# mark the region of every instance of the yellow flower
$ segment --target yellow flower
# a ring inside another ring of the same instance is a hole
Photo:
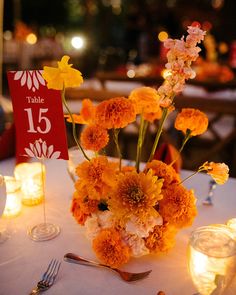
[[[145,217],[149,214],[153,215],[158,213],[153,208],[158,202],[162,198],[161,191],[162,184],[162,180],[157,180],[157,177],[152,175],[152,171],[151,170],[146,174],[142,172],[138,173],[136,171],[130,172],[124,173],[126,174],[121,173],[118,177],[118,181],[108,201],[110,210],[116,215],[121,218],[128,217],[133,214],[139,217],[140,219],[145,220]]]
[[[144,113],[158,113],[159,115],[160,109],[160,97],[158,94],[156,89],[149,87],[142,87],[134,89],[131,93],[130,92],[129,98],[134,104],[136,111],[137,114]]]
[[[72,68],[72,64],[68,64],[70,57],[66,55],[62,57],[61,61],[58,62],[58,68],[51,67],[45,66],[42,74],[43,78],[47,81],[47,86],[49,89],[62,90],[63,88],[80,86],[80,85],[83,81],[82,75],[80,71],[77,70]]]
[[[163,224],[165,225],[156,225],[153,230],[145,240],[145,246],[152,252],[157,253],[161,252],[165,252],[172,248],[175,244],[175,236],[177,232],[176,228],[175,227],[168,224]]]
[[[206,115],[202,112],[196,109],[190,108],[185,108],[176,116],[175,127],[176,129],[182,131],[185,135],[188,129],[189,130],[191,131],[190,135],[193,136],[199,135],[203,133],[207,130],[208,124],[208,119]]]
[[[122,241],[120,233],[115,229],[113,228],[107,228],[109,229],[104,229],[100,231],[100,232],[97,236],[93,241],[93,248],[97,256],[104,264],[114,268],[116,268],[120,266],[125,263],[127,263],[130,257],[130,251],[129,247],[125,245]]]
[[[194,194],[192,190],[188,191],[186,188],[179,184],[174,183],[162,190],[163,195],[163,199],[159,203],[159,213],[163,218],[164,222],[167,222],[177,228],[185,227],[192,224],[193,220],[197,213],[196,204],[195,206],[196,200]]]
[[[208,174],[214,179],[217,184],[221,185],[225,183],[228,179],[229,175],[229,170],[228,166],[224,163],[218,163],[210,162],[210,164],[207,160],[199,169],[199,171],[207,171],[207,175]]]

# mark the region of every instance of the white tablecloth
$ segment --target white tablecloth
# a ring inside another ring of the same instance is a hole
[[[107,270],[67,263],[63,261],[64,253],[73,252],[90,259],[96,260],[90,244],[84,236],[83,229],[76,222],[70,212],[70,202],[73,191],[73,184],[66,171],[66,161],[60,160],[47,160],[46,165],[47,173],[46,182],[46,213],[48,222],[55,223],[61,227],[61,234],[53,240],[42,242],[33,242],[27,235],[27,228],[43,222],[43,209],[42,205],[31,207],[23,207],[21,215],[11,220],[9,226],[12,231],[10,238],[4,243],[0,245],[0,295],[24,295],[29,294],[32,288],[39,279],[51,259],[56,258],[62,260],[61,268],[54,286],[47,291],[48,295],[122,295],[126,294],[133,295],[156,295],[159,290],[163,290],[168,295],[191,295],[196,292],[187,269],[187,258],[186,251],[190,232],[197,227],[214,223],[225,223],[228,219],[236,217],[236,179],[231,179],[223,186],[217,186],[214,197],[214,207],[203,206],[201,202],[206,196],[208,192],[210,179],[207,175],[199,174],[186,182],[186,186],[195,189],[195,193],[198,198],[198,215],[192,227],[181,231],[177,236],[175,247],[167,255],[157,256],[151,255],[132,260],[123,268],[129,271],[142,271],[152,269],[152,273],[146,279],[130,283],[124,282],[115,274]],[[0,173],[4,175],[13,175],[15,159],[0,162]],[[234,282],[227,294],[236,295],[236,282]],[[188,172],[184,171],[182,176],[186,176]]]

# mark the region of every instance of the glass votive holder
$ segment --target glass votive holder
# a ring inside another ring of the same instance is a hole
[[[24,163],[18,164],[15,168],[14,172],[15,178],[21,182],[22,199],[22,203],[25,205],[30,206],[36,205],[42,202],[44,197],[44,192],[43,188],[45,177],[45,167],[42,163],[38,162],[33,162],[35,163]]]
[[[81,151],[80,150],[79,151],[77,146],[73,146],[75,147],[71,147],[68,151],[69,159],[67,163],[67,169],[68,173],[74,183],[76,181],[78,177],[76,174],[76,167],[85,160],[85,159]],[[85,150],[86,153],[90,158],[95,154],[91,151]]]
[[[198,291],[202,295],[208,295],[212,294],[217,295],[224,294],[224,292],[230,284],[236,273],[236,241],[234,240],[232,231],[226,226],[221,226],[214,225],[210,226],[205,226],[197,229],[191,234],[188,250],[188,264],[190,273],[194,284]]]
[[[227,221],[227,226],[232,229],[235,233],[236,235],[236,218],[233,218]]]
[[[21,199],[22,195],[21,192],[21,183],[14,178],[15,177],[8,176],[4,176],[4,180],[6,185],[6,201],[5,206],[2,217],[14,217],[18,215],[21,211],[22,206]]]

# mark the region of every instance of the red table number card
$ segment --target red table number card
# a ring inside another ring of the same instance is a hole
[[[66,133],[60,91],[47,88],[46,83],[42,76],[42,71],[38,70],[29,70],[25,71],[12,71],[8,72],[8,79],[11,97],[12,99],[15,124],[16,128],[16,133],[17,147],[16,145],[17,154],[30,157],[44,158],[63,159],[68,160],[68,153]]]

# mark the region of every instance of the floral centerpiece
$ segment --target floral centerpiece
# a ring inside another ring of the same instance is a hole
[[[58,68],[44,67],[43,76],[47,82],[48,87],[61,90],[63,102],[69,114],[67,120],[72,123],[73,133],[77,145],[85,157],[85,161],[78,165],[76,172],[78,176],[72,201],[71,212],[78,223],[86,228],[86,233],[98,258],[104,263],[112,267],[117,267],[129,261],[130,257],[137,257],[151,253],[157,253],[164,252],[173,247],[176,233],[182,228],[191,225],[197,213],[195,196],[193,190],[188,190],[184,187],[179,174],[174,170],[173,165],[178,159],[179,153],[169,166],[161,161],[153,159],[167,115],[174,110],[174,97],[183,89],[186,79],[194,78],[195,74],[191,67],[191,63],[197,59],[200,48],[196,45],[204,38],[205,32],[196,24],[188,27],[188,36],[179,40],[167,39],[164,44],[169,50],[167,54],[168,61],[166,67],[171,73],[157,90],[149,87],[143,87],[133,90],[128,97],[117,97],[103,101],[95,107],[90,99],[83,100],[80,115],[71,114],[65,98],[65,88],[79,86],[83,81],[81,73],[68,64],[69,56],[64,56],[58,64]],[[181,152],[185,144],[192,136],[196,136],[206,131],[208,123],[207,115],[198,110],[189,108],[181,111],[176,118],[175,127],[186,135],[179,152]],[[137,147],[136,166],[125,166],[122,161],[122,152],[119,146],[119,133],[120,129],[135,121],[138,116],[140,120],[140,127]],[[140,158],[148,124],[155,120],[159,120],[159,126],[149,159],[142,169],[140,169]],[[205,162],[195,173],[205,171],[213,176],[217,183],[222,184],[228,179],[228,167],[222,163],[211,163]],[[109,142],[109,135],[108,130],[112,132],[113,139],[116,145],[119,161],[112,161],[101,153]],[[75,124],[85,124],[79,140],[76,133]],[[94,151],[94,157],[90,159],[86,153],[86,149]]]

